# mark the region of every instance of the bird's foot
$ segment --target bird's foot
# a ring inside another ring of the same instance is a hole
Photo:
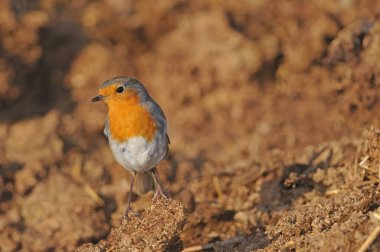
[[[168,199],[168,197],[164,192],[161,187],[158,187],[156,192],[153,198],[153,202],[155,202],[159,197],[160,199],[160,197],[164,199]]]
[[[130,220],[131,217],[129,216],[131,215],[135,217],[139,216],[140,215],[139,212],[136,212],[134,211],[129,207],[128,206],[124,213],[121,219],[121,224],[123,225],[126,221]]]

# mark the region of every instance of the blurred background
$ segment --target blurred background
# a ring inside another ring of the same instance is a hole
[[[380,23],[379,18],[380,2],[374,0],[304,1],[300,0],[278,1],[259,0],[219,1],[146,0],[142,1],[108,0],[2,0],[0,6],[0,251],[71,251],[84,242],[96,242],[105,237],[113,226],[117,226],[126,204],[129,174],[114,161],[103,133],[106,111],[104,104],[91,104],[90,99],[97,94],[99,85],[109,78],[120,75],[133,76],[140,80],[163,109],[168,119],[171,142],[171,156],[158,167],[170,196],[186,205],[189,216],[181,237],[184,247],[223,240],[242,235],[249,238],[238,244],[240,250],[294,248],[303,243],[316,250],[329,244],[323,234],[331,231],[335,240],[343,239],[341,248],[358,247],[373,223],[358,222],[346,232],[333,229],[333,224],[352,218],[353,213],[378,208],[371,204],[346,211],[318,230],[301,227],[294,232],[294,223],[286,223],[283,216],[294,216],[304,204],[312,207],[320,200],[335,204],[324,192],[345,187],[359,173],[361,181],[371,181],[370,175],[356,171],[361,135],[365,128],[379,126],[379,89]],[[150,204],[151,194],[144,197],[134,197],[133,206],[137,209]],[[315,217],[302,212],[304,218],[301,224],[309,227]],[[355,196],[345,194],[341,198],[352,196],[355,200],[371,194],[364,191]],[[309,238],[318,231],[323,244]],[[370,140],[378,141],[375,132]]]

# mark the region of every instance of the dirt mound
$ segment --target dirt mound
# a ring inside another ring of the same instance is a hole
[[[182,205],[172,200],[159,200],[137,216],[133,213],[129,213],[128,217],[119,228],[113,229],[105,241],[100,241],[97,245],[89,244],[85,244],[76,250],[77,252],[104,251],[110,250],[117,251],[180,251],[182,246],[179,235],[185,223],[185,213]]]
[[[379,250],[380,215],[379,210],[379,136],[380,120],[376,113],[380,109],[379,74],[380,36],[379,3],[375,1],[261,1],[220,2],[214,1],[104,1],[8,1],[0,1],[0,144],[0,251],[59,251],[63,250],[98,251],[148,248],[152,250],[188,250],[213,249],[217,251],[288,250]],[[132,207],[141,214],[120,226],[120,219],[125,209],[129,186],[128,173],[117,164],[102,133],[106,115],[106,106],[90,102],[101,82],[116,75],[132,75],[141,80],[163,109],[168,119],[171,142],[169,158],[158,167],[165,188],[173,200],[151,203],[152,193],[139,197],[133,193]]]

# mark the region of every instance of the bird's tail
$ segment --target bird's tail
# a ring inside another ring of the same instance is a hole
[[[155,188],[155,182],[154,184],[153,174],[150,172],[146,172],[144,173],[137,173],[136,179],[137,189],[137,193],[140,195],[146,194],[146,193]]]

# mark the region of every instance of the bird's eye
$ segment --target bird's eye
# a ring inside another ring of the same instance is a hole
[[[117,88],[116,91],[118,93],[122,93],[124,90],[125,89],[124,86],[121,86]]]

